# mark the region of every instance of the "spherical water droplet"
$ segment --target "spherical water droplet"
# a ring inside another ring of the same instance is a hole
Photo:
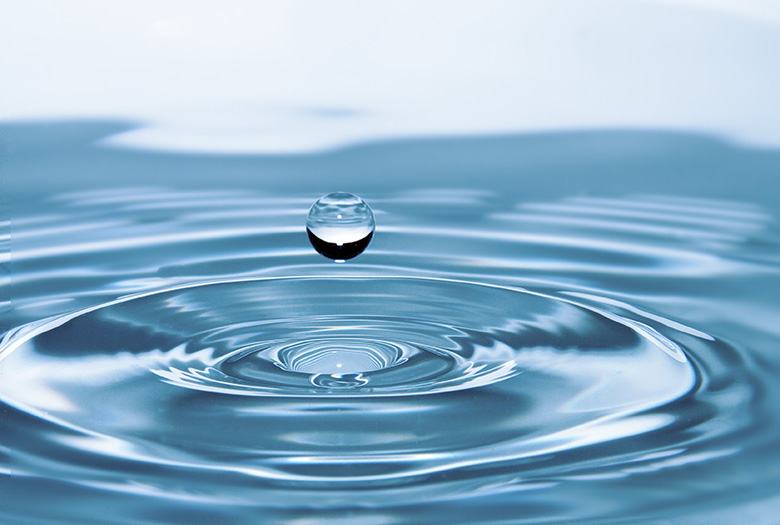
[[[309,239],[316,251],[329,258],[339,261],[354,258],[365,250],[371,241],[375,227],[374,215],[370,207],[359,197],[353,194],[344,192],[336,192],[323,196],[313,204],[308,214],[306,226]]]

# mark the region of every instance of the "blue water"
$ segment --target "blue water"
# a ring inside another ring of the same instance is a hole
[[[0,521],[11,523],[418,523],[776,523],[780,493],[780,353],[780,247],[778,234],[780,151],[750,148],[705,135],[627,130],[407,140],[364,144],[322,153],[272,156],[152,152],[111,148],[98,141],[135,124],[122,122],[74,121],[6,124],[3,128],[5,254],[0,353]],[[306,237],[306,216],[313,201],[331,191],[349,191],[362,196],[375,212],[376,232],[366,252],[340,265],[317,254]]]

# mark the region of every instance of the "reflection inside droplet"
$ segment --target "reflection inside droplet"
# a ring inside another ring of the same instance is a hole
[[[344,192],[337,192],[323,196],[312,205],[307,218],[307,231],[310,242],[317,252],[331,259],[341,261],[354,258],[365,250],[371,241],[375,227],[374,215],[370,207],[359,197],[353,194]]]

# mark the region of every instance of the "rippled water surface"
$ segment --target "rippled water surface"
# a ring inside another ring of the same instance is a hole
[[[96,141],[128,125],[120,123],[73,122],[7,126],[8,162],[5,290],[0,357],[0,517],[5,521],[252,523],[268,521],[374,523],[675,522],[775,522],[780,491],[780,427],[778,419],[780,252],[777,233],[779,153],[733,145],[704,136],[626,131],[407,141],[357,146],[327,153],[282,156],[149,153],[104,147]],[[358,193],[375,210],[376,232],[367,252],[340,265],[317,254],[306,237],[306,215],[317,197],[334,190]]]

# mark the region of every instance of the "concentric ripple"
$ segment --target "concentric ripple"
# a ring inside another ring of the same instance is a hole
[[[248,472],[278,489],[251,498],[283,497],[332,484],[378,488],[414,484],[439,473],[467,468],[494,469],[502,465],[656,430],[674,421],[666,416],[629,417],[678,400],[696,386],[697,374],[680,346],[649,325],[587,304],[517,288],[433,278],[332,276],[208,282],[124,297],[110,303],[32,325],[13,333],[2,344],[0,395],[6,404],[83,434],[78,448],[97,451],[107,439],[116,453],[167,469],[174,464],[209,472]],[[200,487],[216,496],[230,487],[234,498],[250,489],[238,479],[222,487]],[[313,496],[321,505],[342,500],[327,492]],[[94,473],[82,472],[81,483],[95,484]],[[428,403],[417,400],[421,394],[435,394]],[[438,486],[426,483],[421,495]],[[58,444],[72,446],[72,438]]]
[[[53,320],[19,339],[6,342],[7,365],[29,353],[61,361],[58,367],[85,366],[82,362],[121,354],[140,371],[147,369],[171,385],[213,392],[265,396],[383,396],[431,394],[489,385],[530,371],[560,378],[565,385],[575,377],[573,394],[589,382],[600,385],[598,397],[622,396],[624,405],[646,406],[665,402],[692,388],[694,374],[679,346],[647,326],[571,302],[523,290],[451,280],[412,278],[326,278],[257,279],[253,280],[210,283],[124,298],[106,305]],[[663,380],[641,381],[649,373]],[[620,377],[603,384],[604,378],[620,373]],[[47,380],[61,382],[61,371]]]
[[[773,276],[770,248],[729,258],[728,251],[749,243],[766,217],[750,210],[733,209],[737,224],[721,219],[717,231],[708,230],[709,207],[686,221],[700,230],[675,224],[674,203],[656,199],[550,205],[553,219],[540,204],[499,214],[476,197],[440,200],[428,223],[470,209],[485,216],[482,223],[420,227],[407,216],[427,194],[372,199],[384,219],[371,248],[356,262],[334,265],[309,249],[302,224],[310,199],[252,199],[227,195],[221,202],[198,195],[154,200],[152,192],[133,199],[127,195],[96,195],[100,210],[78,203],[87,223],[69,233],[40,222],[21,223],[16,260],[27,270],[16,275],[13,326],[0,343],[0,457],[5,468],[35,483],[60,483],[122,502],[136,496],[170,510],[205,509],[259,509],[263,517],[307,516],[312,508],[324,522],[344,509],[370,509],[387,522],[432,522],[428,518],[404,514],[411,506],[457,517],[451,501],[462,499],[471,513],[460,521],[502,521],[494,510],[514,506],[513,515],[552,521],[603,515],[610,504],[618,516],[644,511],[638,505],[706,499],[742,482],[730,474],[742,460],[759,457],[740,450],[772,450],[775,434],[762,399],[775,399],[744,345],[762,348],[757,329],[746,339],[746,314],[717,297],[733,280]],[[103,239],[102,214],[128,218],[114,242]],[[581,220],[591,215],[620,215],[627,208],[643,222],[627,234],[627,221]],[[537,222],[535,233],[523,233],[518,225]],[[249,510],[236,522],[256,522]],[[664,488],[646,495],[646,483]],[[526,507],[538,499],[552,504]]]

